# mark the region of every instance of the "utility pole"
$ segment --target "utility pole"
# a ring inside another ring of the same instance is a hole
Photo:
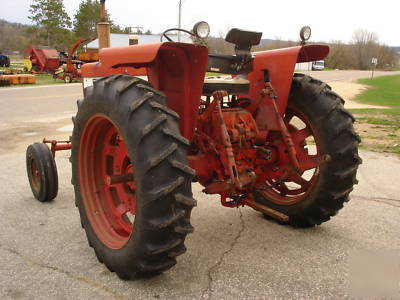
[[[181,19],[182,5],[184,4],[185,0],[179,0],[179,7],[178,11],[179,9],[178,18],[178,28],[181,29]],[[181,33],[182,32],[178,31],[178,42],[182,41],[181,40]]]

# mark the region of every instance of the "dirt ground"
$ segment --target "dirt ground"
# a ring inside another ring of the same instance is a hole
[[[354,125],[357,133],[359,134],[362,140],[360,147],[367,150],[379,152],[383,152],[400,153],[400,130],[397,126],[370,124],[365,121],[359,119],[359,115],[356,115],[356,121]],[[338,93],[345,101],[345,108],[350,109],[377,108],[375,109],[389,108],[385,106],[372,105],[364,104],[353,101],[354,98],[368,88],[368,86],[357,83],[350,80],[344,81],[333,81],[328,83],[336,93]],[[388,116],[379,116],[375,115],[374,117],[384,119]]]
[[[362,143],[360,146],[365,149],[381,152],[393,152],[388,149],[400,149],[399,137],[400,135],[400,129],[389,126],[374,125],[372,124],[356,122],[355,125],[356,130],[362,138]]]
[[[45,137],[51,137],[51,139],[68,140],[72,130],[71,116],[64,115],[57,118],[40,118],[23,122],[19,121],[4,123],[0,125],[0,141],[8,141],[5,143],[0,143],[0,155],[15,152],[25,151],[27,145],[37,142],[39,142]],[[23,139],[24,143],[20,143]]]

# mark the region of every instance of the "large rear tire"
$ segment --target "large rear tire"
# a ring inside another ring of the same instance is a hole
[[[184,241],[187,234],[193,231],[190,221],[191,210],[196,204],[191,192],[191,182],[194,172],[187,164],[187,153],[188,141],[180,135],[178,115],[167,107],[165,95],[153,89],[146,81],[126,75],[115,75],[95,81],[94,86],[85,89],[85,99],[78,102],[78,112],[74,121],[74,128],[72,138],[72,180],[74,185],[76,201],[88,240],[100,262],[104,263],[110,271],[115,271],[121,279],[131,279],[143,273],[157,273],[167,270],[176,264],[176,257],[186,251]]]
[[[308,227],[320,224],[327,221],[338,212],[349,199],[349,194],[353,189],[353,185],[357,183],[356,176],[358,166],[361,162],[358,152],[359,137],[355,132],[353,126],[354,118],[343,106],[344,101],[326,84],[309,76],[301,74],[295,74],[292,85],[285,116],[285,120],[294,140],[298,145],[298,158],[300,163],[317,156],[322,157],[329,157],[329,161],[315,168],[308,170],[312,173],[307,177],[294,175],[284,182],[274,182],[264,191],[255,192],[256,201],[288,216],[290,224],[297,227]],[[288,123],[295,117],[305,124],[303,129],[297,128],[295,124]],[[315,146],[307,147],[310,137],[314,139]],[[309,151],[313,147],[317,150],[313,155]]]

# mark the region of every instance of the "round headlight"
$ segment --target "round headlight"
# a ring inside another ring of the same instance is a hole
[[[210,27],[208,23],[204,21],[200,21],[194,25],[193,32],[197,37],[204,39],[208,37],[210,32]]]
[[[306,41],[310,39],[311,35],[311,28],[309,26],[305,26],[301,28],[300,35],[302,41]]]

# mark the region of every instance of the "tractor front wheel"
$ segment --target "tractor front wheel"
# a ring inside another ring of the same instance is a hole
[[[292,85],[284,120],[293,140],[296,150],[301,172],[297,171],[292,167],[283,143],[279,134],[271,134],[269,144],[274,145],[280,150],[278,163],[267,176],[264,187],[254,193],[257,201],[288,216],[291,224],[297,227],[306,227],[318,225],[328,220],[338,212],[349,198],[349,194],[357,182],[356,177],[358,166],[361,162],[358,152],[359,137],[355,132],[353,127],[354,117],[343,108],[344,101],[323,82],[302,74],[295,74]],[[283,174],[277,177],[273,174]]]
[[[73,80],[71,75],[70,74],[66,74],[65,76],[64,74],[64,82],[70,84],[68,83],[72,83]]]
[[[76,202],[89,243],[94,249],[97,258],[122,279],[130,279],[142,273],[157,273],[167,270],[176,264],[176,257],[185,252],[184,240],[187,234],[193,231],[190,221],[191,208],[196,204],[191,192],[191,180],[195,172],[187,166],[187,155],[188,141],[180,135],[179,116],[167,107],[165,95],[153,89],[148,82],[126,75],[115,75],[97,80],[93,86],[85,89],[85,99],[78,102],[78,112],[74,121],[74,128],[72,138],[72,181],[74,185]]]
[[[58,190],[58,174],[56,164],[49,147],[43,143],[35,143],[28,146],[26,153],[26,161],[27,173],[31,189],[35,198],[41,202],[48,202],[52,200],[57,196]]]

